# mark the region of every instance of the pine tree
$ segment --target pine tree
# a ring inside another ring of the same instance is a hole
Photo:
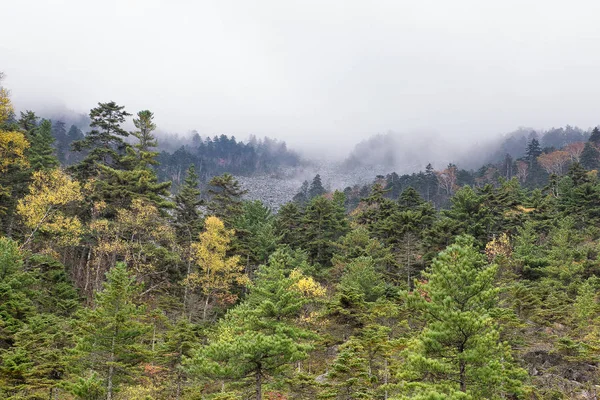
[[[413,305],[420,310],[425,321],[425,326],[420,334],[411,341],[405,353],[406,361],[402,367],[400,376],[407,381],[405,385],[406,395],[410,397],[434,392],[450,395],[459,391],[476,398],[498,399],[520,394],[525,372],[514,366],[508,345],[500,341],[498,326],[495,320],[498,289],[494,288],[493,284],[497,269],[497,265],[486,265],[483,256],[473,247],[473,238],[461,235],[455,243],[439,254],[410,298]]]
[[[75,125],[71,125],[68,131],[59,139],[58,133],[54,134],[57,139],[57,151],[60,161],[65,165],[71,165],[80,161],[87,155],[87,151],[83,151],[78,153],[71,150],[71,143],[82,140],[86,137],[81,130]],[[64,131],[64,126],[61,130]]]
[[[66,376],[69,365],[67,357],[67,350],[73,346],[69,326],[69,321],[52,314],[37,314],[29,318],[27,322],[14,336],[14,346],[2,356],[3,363],[0,367],[0,375],[11,376],[13,385],[12,390],[22,395],[29,394],[30,398],[56,398],[62,382]],[[17,395],[13,398],[21,398]]]
[[[600,129],[597,127],[595,127],[592,132],[588,140],[588,142],[595,146],[596,147],[600,146]]]
[[[306,207],[302,220],[302,248],[308,251],[311,262],[326,267],[331,266],[331,259],[334,253],[335,243],[338,239],[347,233],[348,229],[348,223],[345,213],[345,209],[343,199],[335,198],[330,200],[323,196],[320,196],[313,199]],[[343,193],[337,192],[339,194],[343,197]]]
[[[600,166],[600,152],[594,144],[590,142],[587,142],[581,155],[580,161],[582,166],[589,170],[597,170]]]
[[[302,185],[298,193],[293,197],[292,201],[296,204],[302,207],[310,200],[309,195],[309,183],[306,179]]]
[[[299,247],[301,242],[300,231],[302,221],[302,212],[296,203],[291,202],[282,206],[277,213],[274,224],[276,233],[281,239],[281,243],[289,245],[293,247]]]
[[[529,172],[527,181],[531,187],[537,187],[542,186],[548,176],[539,164],[538,157],[542,154],[542,150],[539,142],[534,136],[528,144],[526,151],[525,159],[529,166]]]
[[[27,137],[30,141],[35,135],[35,131],[38,127],[38,122],[39,118],[32,110],[28,110],[24,112],[20,112],[20,119],[16,122],[21,130]]]
[[[138,113],[138,118],[134,119],[134,124],[139,130],[131,134],[139,140],[135,145],[126,147],[126,154],[120,159],[118,168],[105,165],[100,166],[101,171],[107,178],[96,182],[96,190],[104,195],[102,197],[117,208],[127,207],[133,199],[142,199],[153,204],[160,209],[170,208],[174,205],[165,198],[169,196],[170,181],[158,182],[158,178],[152,166],[158,163],[155,159],[159,153],[151,150],[158,145],[152,133],[156,126],[153,122],[154,114],[146,110]]]
[[[398,199],[398,203],[401,211],[411,210],[415,210],[425,202],[419,193],[412,187],[409,187],[401,193]]]
[[[145,359],[148,349],[144,348],[142,339],[150,329],[150,325],[143,320],[146,314],[144,307],[138,306],[135,302],[140,292],[140,287],[135,282],[135,278],[129,274],[124,263],[119,263],[107,273],[107,280],[102,291],[96,293],[95,301],[96,305],[94,309],[87,309],[82,312],[79,321],[79,333],[75,350],[75,361],[74,365],[85,371],[87,367],[106,380],[106,400],[113,400],[115,392],[121,383],[134,377],[139,370],[141,363]]]
[[[356,216],[356,219],[359,224],[366,226],[369,231],[376,237],[384,241],[388,239],[390,234],[385,225],[388,218],[398,210],[398,204],[387,197],[387,192],[380,183],[375,183],[371,188],[371,192],[368,197],[361,200],[363,204]]]
[[[325,189],[322,184],[321,178],[319,174],[317,174],[313,179],[313,180],[308,190],[307,194],[308,200],[309,200],[327,193]]]
[[[250,275],[258,265],[267,262],[270,255],[275,249],[279,241],[279,237],[276,235],[274,225],[274,217],[270,209],[258,200],[244,202],[243,207],[244,213],[234,220],[234,227],[236,234],[233,244],[233,248],[235,252],[241,255],[242,261],[246,266],[246,273]]]
[[[174,222],[179,239],[190,244],[193,238],[197,237],[201,230],[203,220],[200,211],[198,207],[204,203],[200,197],[199,182],[199,178],[195,171],[193,163],[188,168],[184,182],[175,196],[175,218]]]
[[[7,349],[14,345],[14,335],[22,326],[28,317],[34,314],[35,310],[33,300],[32,286],[35,282],[34,277],[30,272],[26,272],[23,267],[23,258],[18,248],[17,243],[4,237],[0,237],[0,349]]]
[[[52,125],[49,120],[43,119],[37,128],[33,132],[29,154],[30,166],[34,171],[41,170],[47,170],[55,168],[59,165],[59,161],[55,155],[55,151],[53,147],[54,141],[52,134]]]
[[[220,176],[213,177],[209,182],[211,199],[208,205],[209,214],[217,217],[223,221],[228,226],[232,226],[234,219],[243,213],[242,202],[242,196],[246,194],[247,190],[242,189],[238,181],[230,174],[227,173]]]
[[[259,400],[263,399],[263,386],[269,377],[280,377],[292,363],[306,358],[311,347],[310,340],[315,336],[306,330],[295,326],[294,321],[303,310],[303,306],[324,294],[324,290],[312,279],[304,276],[296,270],[290,272],[289,267],[273,258],[267,266],[261,267],[246,302],[231,310],[220,324],[216,335],[210,339],[207,345],[200,348],[188,362],[189,371],[199,377],[211,377],[230,380],[239,383],[249,383],[254,385],[255,399]]]
[[[124,111],[124,106],[119,106],[113,101],[106,103],[98,103],[98,107],[91,109],[89,116],[91,120],[90,127],[93,128],[85,137],[72,143],[72,149],[77,152],[87,151],[85,158],[78,164],[71,167],[79,180],[86,180],[99,174],[99,165],[118,168],[125,149],[127,146],[123,138],[129,136],[129,133],[120,126],[125,122],[125,117],[132,115]]]

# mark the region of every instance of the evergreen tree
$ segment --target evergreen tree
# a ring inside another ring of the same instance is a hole
[[[246,273],[251,274],[256,267],[260,264],[266,263],[269,257],[277,246],[279,239],[275,232],[274,219],[270,209],[264,205],[259,200],[254,201],[246,201],[243,205],[244,213],[234,220],[234,228],[236,232],[236,236],[234,242],[234,250],[242,256],[242,262],[246,264]]]
[[[234,219],[243,213],[242,200],[242,196],[246,194],[246,190],[242,189],[238,181],[230,174],[227,173],[220,176],[213,177],[209,182],[211,199],[208,205],[208,210],[210,214],[215,216],[224,221],[228,226],[232,226]]]
[[[411,341],[405,353],[406,361],[401,370],[401,377],[409,382],[404,386],[408,397],[430,393],[443,393],[450,396],[459,391],[476,398],[498,399],[521,394],[525,371],[514,366],[508,345],[500,341],[498,326],[493,317],[499,313],[496,307],[498,290],[493,286],[497,265],[486,265],[484,259],[473,246],[473,238],[462,236],[455,243],[439,254],[411,297],[411,302],[420,310],[425,321],[425,326],[420,334]]]
[[[33,300],[32,286],[34,282],[34,278],[32,274],[24,270],[22,257],[16,242],[0,236],[0,349],[6,349],[11,347],[14,342],[14,335],[25,322],[28,317],[34,314],[35,310]]]
[[[331,260],[335,247],[335,242],[348,232],[348,223],[345,213],[343,193],[337,192],[334,198],[330,200],[323,196],[315,197],[306,207],[302,220],[302,247],[307,250],[311,261],[324,267],[331,267]]]
[[[23,133],[25,133],[28,139],[31,140],[35,135],[35,131],[38,126],[38,122],[39,118],[32,110],[28,110],[24,112],[20,112],[20,118],[17,122],[19,127]]]
[[[99,165],[118,168],[124,151],[127,146],[123,138],[129,136],[129,133],[120,126],[125,122],[125,117],[132,115],[124,111],[124,106],[119,106],[113,101],[106,103],[98,103],[98,107],[91,109],[89,116],[91,120],[90,125],[92,129],[85,137],[72,143],[73,150],[77,152],[87,151],[85,158],[78,164],[71,167],[79,180],[86,180],[99,174]]]
[[[323,295],[323,289],[312,280],[295,271],[290,271],[288,266],[279,262],[279,259],[274,258],[258,271],[256,280],[245,303],[231,310],[219,326],[217,334],[195,353],[189,361],[190,372],[199,377],[213,377],[230,380],[239,383],[249,383],[254,385],[255,399],[259,400],[263,399],[263,386],[269,377],[280,376],[295,362],[306,358],[311,347],[310,339],[314,336],[306,330],[295,326],[294,320],[300,316],[304,305]]]
[[[47,398],[52,399],[56,398],[69,367],[67,356],[67,349],[71,347],[72,341],[68,321],[52,314],[38,314],[32,316],[14,335],[14,346],[2,356],[3,362],[0,366],[0,374],[10,378],[13,387],[9,390],[17,393],[13,398],[27,398],[36,399]],[[19,397],[23,395],[28,397]]]
[[[80,161],[87,155],[87,151],[83,151],[78,153],[71,151],[71,143],[82,140],[86,137],[81,130],[75,125],[71,125],[68,131],[59,136],[58,130],[54,135],[57,140],[57,151],[60,161],[65,165],[71,165]],[[61,131],[64,131],[64,122]]]
[[[274,225],[276,235],[281,238],[281,243],[289,245],[293,247],[300,247],[301,237],[300,232],[302,221],[302,213],[299,207],[295,203],[291,202],[282,206],[277,213]]]
[[[199,182],[199,178],[195,171],[193,163],[188,168],[184,182],[179,189],[179,191],[175,196],[175,218],[174,222],[179,240],[189,243],[199,234],[202,228],[202,216],[199,207],[203,202],[200,197]]]
[[[588,140],[588,142],[595,146],[596,147],[600,146],[600,129],[597,127],[595,127],[592,132]]]
[[[541,186],[546,179],[547,175],[540,165],[539,166],[538,157],[542,154],[542,150],[539,142],[534,136],[528,144],[526,151],[525,159],[529,166],[529,172],[527,182],[533,187],[537,187]]]
[[[44,118],[34,132],[31,141],[31,146],[29,150],[29,155],[30,165],[33,170],[46,170],[54,168],[58,166],[59,162],[55,155],[55,151],[53,147],[54,139],[52,135],[52,123]]]
[[[591,142],[587,142],[581,155],[580,161],[582,166],[589,170],[597,170],[600,166],[600,152],[595,145]]]
[[[419,193],[412,187],[409,187],[401,193],[398,199],[398,203],[400,207],[400,211],[413,210],[417,209],[420,206],[425,202]]]
[[[96,189],[103,194],[103,198],[119,208],[127,207],[133,199],[142,199],[153,204],[159,208],[170,208],[174,205],[166,199],[169,195],[170,182],[159,182],[156,173],[152,167],[158,162],[154,159],[159,153],[151,150],[158,145],[152,133],[156,127],[153,121],[153,113],[147,110],[139,112],[134,120],[134,125],[140,130],[132,133],[138,140],[136,144],[126,147],[126,155],[120,158],[119,167],[112,167],[104,165],[100,166],[102,172],[106,175],[106,179],[96,182]]]
[[[302,185],[298,193],[293,197],[292,201],[300,206],[304,206],[309,200],[310,199],[309,194],[309,185],[308,181],[305,180]]]
[[[364,205],[359,211],[356,217],[357,222],[363,225],[376,237],[384,241],[388,239],[390,232],[385,228],[386,221],[392,214],[398,210],[398,204],[390,199],[386,197],[387,192],[380,183],[376,183],[372,186],[370,195],[362,201]]]
[[[144,320],[146,313],[144,307],[138,306],[135,302],[140,292],[140,287],[135,282],[135,278],[129,274],[124,263],[119,263],[107,273],[107,280],[102,291],[97,293],[95,299],[96,305],[94,309],[87,309],[82,312],[78,325],[80,330],[75,351],[75,365],[82,371],[89,369],[95,372],[106,381],[106,400],[112,400],[121,383],[130,379],[139,371],[141,363],[147,355],[148,349],[144,347],[142,339],[148,332],[151,327]]]
[[[326,191],[323,186],[322,183],[321,178],[319,174],[317,174],[313,179],[313,180],[308,190],[307,194],[308,200],[310,200],[314,198],[322,195],[326,193]]]

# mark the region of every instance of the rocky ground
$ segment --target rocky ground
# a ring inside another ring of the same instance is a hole
[[[384,175],[391,172],[384,167],[361,167],[350,170],[344,169],[338,164],[322,162],[315,162],[311,166],[305,167],[285,169],[273,174],[248,177],[236,176],[241,184],[248,192],[246,198],[252,200],[260,200],[275,211],[282,205],[290,201],[299,190],[304,180],[312,181],[316,174],[320,174],[323,185],[327,190],[342,190],[349,186],[371,184],[377,175]]]

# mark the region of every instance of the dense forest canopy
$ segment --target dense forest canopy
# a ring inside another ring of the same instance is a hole
[[[600,228],[600,130],[585,132],[575,128],[553,129],[542,135],[524,131],[507,137],[498,157],[478,169],[466,170],[454,165],[401,175],[392,172],[374,178],[373,184],[329,191],[319,175],[301,187],[294,199],[274,213],[259,200],[245,200],[246,190],[232,174],[268,172],[273,168],[297,165],[301,160],[282,143],[268,139],[240,143],[233,137],[200,138],[172,153],[158,151],[154,115],[149,109],[132,114],[115,102],[100,103],[90,111],[88,131],[38,117],[31,110],[15,114],[8,91],[0,87],[0,397],[4,399],[83,399],[87,400],[168,399],[597,399],[600,340]],[[129,131],[122,126],[132,117],[134,129]]]

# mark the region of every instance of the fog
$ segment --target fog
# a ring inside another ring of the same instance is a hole
[[[84,113],[100,101],[114,100],[132,112],[145,108],[153,111],[161,131],[185,133],[194,129],[204,135],[231,134],[241,139],[253,134],[286,140],[290,147],[321,154],[343,156],[366,137],[390,131],[399,132],[408,148],[412,137],[440,137],[445,142],[478,143],[522,125],[543,128],[571,124],[586,128],[598,124],[600,45],[600,2],[548,0],[364,1],[293,1],[101,0],[8,0],[1,3],[0,68],[7,76],[4,85],[11,89],[16,109],[60,107]]]

